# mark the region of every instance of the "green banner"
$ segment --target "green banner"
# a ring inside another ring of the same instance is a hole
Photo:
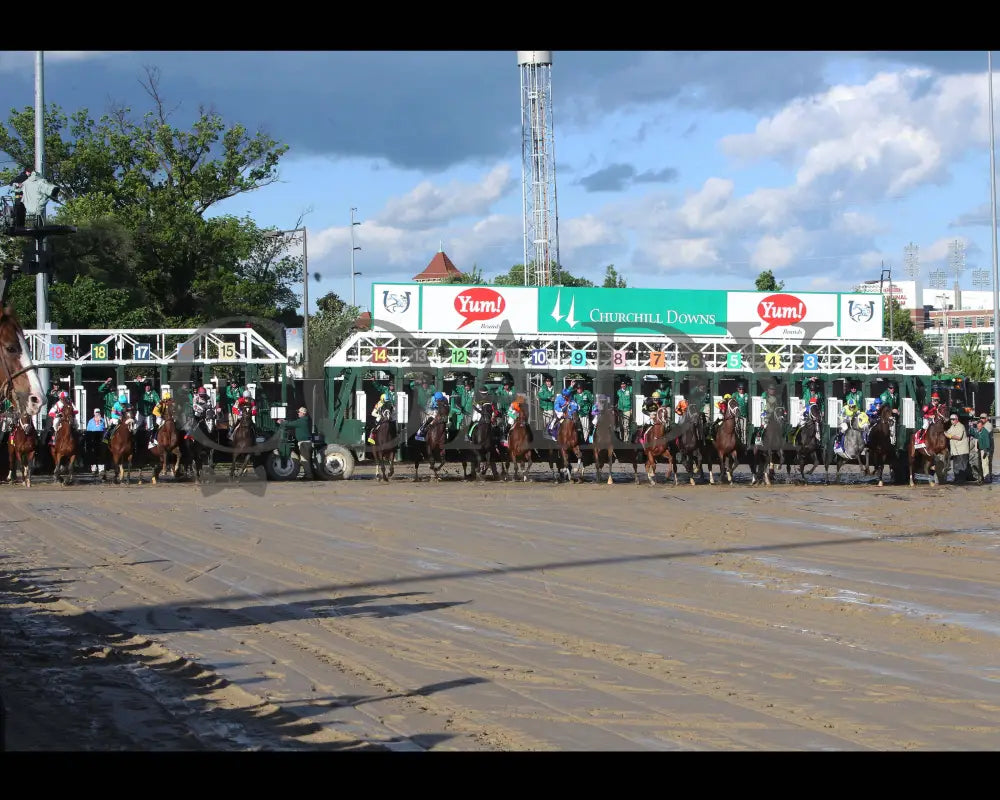
[[[727,292],[718,290],[616,289],[593,288],[547,287],[538,289],[538,332],[557,332],[646,334],[726,335]]]

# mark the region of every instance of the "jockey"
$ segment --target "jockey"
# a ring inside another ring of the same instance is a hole
[[[472,434],[479,422],[485,420],[488,425],[492,425],[496,419],[498,414],[497,405],[493,399],[491,394],[486,388],[481,388],[472,395],[472,423],[466,433],[466,441],[472,441]],[[486,418],[485,406],[491,405],[491,413],[490,418]]]
[[[123,393],[119,394],[112,408],[107,420],[107,428],[103,439],[105,443],[109,441],[110,437],[118,423],[119,423],[126,412],[131,408],[127,394]]]
[[[53,428],[54,432],[58,432],[62,421],[62,410],[68,406],[75,412],[75,408],[66,391],[60,391],[58,397],[57,403],[49,410],[48,415],[53,421]],[[72,430],[78,430],[78,426],[75,415],[72,421]]]
[[[525,398],[523,394],[517,394],[515,400],[512,401],[506,411],[505,417],[506,427],[502,441],[502,446],[509,446],[509,432],[525,410],[524,408]]]
[[[889,405],[892,410],[894,415],[898,415],[899,403],[899,399],[895,392],[896,386],[890,383],[880,396],[879,399],[882,405]],[[890,441],[894,446],[896,443],[896,423],[894,418],[890,423],[889,429],[890,435]]]
[[[855,399],[849,395],[846,404],[843,408],[839,431],[835,439],[834,450],[838,449],[843,450],[843,446],[847,430],[850,428],[853,422],[859,421],[860,415]]]
[[[803,427],[813,419],[816,419],[815,436],[818,444],[821,440],[822,407],[821,409],[820,398],[816,395],[810,395],[803,416],[800,428]]]
[[[255,402],[249,390],[245,390],[243,394],[233,406],[232,411],[234,419],[239,419],[243,414],[249,412],[252,419],[257,416],[257,410]],[[199,398],[204,390],[203,386],[199,391]],[[207,400],[207,392],[205,396]]]
[[[579,411],[579,407],[573,398],[574,391],[572,387],[566,387],[556,398],[554,402],[554,410],[553,421],[549,427],[548,433],[554,440],[556,437],[556,432],[563,418],[568,416],[571,418]]]
[[[662,406],[662,396],[660,390],[655,390],[649,397],[645,399],[642,409],[643,413],[652,418]]]
[[[444,400],[446,404],[449,403],[449,397],[443,392],[438,390],[428,398],[425,409],[425,417],[420,426],[415,436],[416,441],[424,441],[427,427],[436,414],[439,401]]]

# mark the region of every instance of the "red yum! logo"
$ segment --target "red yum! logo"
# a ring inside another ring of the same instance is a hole
[[[757,308],[757,313],[766,326],[761,332],[761,335],[777,327],[795,325],[802,321],[806,315],[807,311],[805,303],[797,297],[787,294],[773,294],[760,301]]]
[[[454,302],[455,311],[465,319],[458,327],[460,329],[474,321],[483,321],[495,318],[504,312],[507,304],[502,295],[494,290],[486,288],[471,288],[463,291],[456,296]]]

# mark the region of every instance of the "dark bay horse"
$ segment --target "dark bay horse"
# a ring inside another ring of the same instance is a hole
[[[216,424],[219,420],[216,410],[213,406],[209,405],[204,414],[197,422],[195,426],[194,440],[190,442],[190,466],[194,472],[194,479],[196,483],[202,483],[203,469],[208,469],[214,481],[214,448],[209,444],[204,443],[205,439],[209,442],[218,442]]]
[[[124,411],[120,422],[110,436],[108,443],[108,449],[116,470],[115,482],[119,483],[124,482],[127,486],[131,478],[137,422],[132,411]]]
[[[372,450],[376,465],[376,480],[388,482],[393,477],[396,445],[396,438],[395,425],[392,421],[392,406],[387,403],[381,408],[371,435],[374,442]]]
[[[890,406],[887,404],[880,407],[878,419],[874,423],[869,433],[868,444],[868,459],[877,478],[879,487],[883,486],[883,473],[886,463],[890,465],[890,480],[895,484],[895,467],[897,456],[897,450],[891,439],[891,428],[895,423],[894,415]]]
[[[915,486],[915,472],[925,472],[929,475],[931,483],[938,485],[942,483],[940,475],[947,476],[950,454],[949,442],[945,435],[947,427],[948,412],[946,408],[939,410],[926,431],[922,447],[916,445],[916,431],[908,443],[907,448],[909,471],[909,484]]]
[[[423,459],[427,461],[433,474],[433,480],[440,481],[439,472],[446,462],[446,447],[449,409],[448,401],[444,399],[439,399],[435,412],[424,433],[424,443],[415,442],[414,453],[414,482],[419,481],[419,467]]]
[[[60,412],[60,425],[51,446],[51,452],[54,466],[53,475],[56,480],[67,486],[72,483],[74,463],[79,453],[79,446],[77,432],[73,429],[74,415],[71,405],[66,404]]]
[[[622,433],[627,434],[621,422],[620,414],[610,408],[606,408],[598,414],[593,427],[593,450],[596,479],[600,483],[603,463],[607,463],[609,473],[607,482],[608,486],[613,484],[613,464],[616,458],[620,464],[630,460],[633,466],[635,483],[639,483],[637,455],[641,449],[639,445],[625,441],[622,448],[615,449],[616,440]]]
[[[571,416],[567,414],[560,422],[557,432],[557,441],[561,456],[561,467],[556,481],[561,482],[564,473],[567,481],[582,482],[583,478],[583,459],[580,444],[579,424],[576,415]],[[571,476],[569,457],[571,453],[575,454],[577,461],[577,468],[575,474]]]
[[[752,454],[752,484],[762,479],[766,485],[770,486],[775,476],[775,463],[779,472],[784,464],[784,450],[786,443],[785,409],[779,407],[772,413],[767,416],[762,427],[755,433]]]
[[[662,458],[667,464],[667,478],[673,477],[674,485],[678,483],[674,457],[670,447],[671,443],[668,436],[670,425],[669,417],[673,411],[670,407],[660,407],[656,412],[653,418],[653,423],[644,431],[642,445],[645,458],[647,479],[650,485],[655,484],[655,473],[658,460]]]
[[[796,460],[799,470],[799,479],[806,484],[805,465],[809,459],[813,461],[809,474],[813,474],[817,466],[822,463],[826,472],[826,482],[829,480],[827,464],[821,438],[817,437],[817,433],[820,429],[821,417],[815,413],[811,413],[803,424],[796,429],[793,441],[796,453]]]
[[[533,434],[528,424],[527,415],[522,407],[510,430],[508,436],[508,458],[514,469],[514,480],[518,480],[519,470],[523,466],[522,481],[527,483],[529,474],[533,461]],[[504,476],[506,480],[507,473],[505,468]]]
[[[740,461],[739,452],[740,442],[736,431],[737,419],[739,415],[739,407],[735,400],[731,400],[724,406],[722,422],[716,430],[713,442],[713,455],[718,461],[720,468],[720,483],[724,474],[727,478],[730,485],[734,483],[734,472]],[[709,467],[709,482],[714,484],[711,461]]]
[[[252,449],[256,443],[256,432],[250,414],[246,413],[240,415],[230,433],[233,452],[230,473],[230,480],[240,481],[250,465],[253,455]],[[242,462],[237,473],[237,467],[240,457],[242,457]]]
[[[32,417],[27,414],[21,414],[19,419],[14,423],[9,435],[8,448],[10,471],[8,478],[12,485],[14,481],[15,470],[19,467],[21,472],[25,487],[30,489],[32,465],[38,445],[38,433],[33,424]]]
[[[693,406],[689,406],[685,411],[682,417],[680,426],[681,434],[675,439],[675,458],[678,463],[684,462],[689,478],[690,485],[696,485],[695,468],[699,479],[703,477],[702,465],[706,461],[710,464],[710,455],[707,451],[707,422],[703,413],[696,410]]]
[[[490,402],[483,402],[480,406],[480,419],[470,424],[468,437],[469,441],[461,450],[463,470],[463,478],[473,477],[476,481],[480,481],[488,466],[491,470],[494,478],[499,478],[497,464],[499,457],[497,450],[497,433],[495,429],[497,414],[494,404]],[[467,466],[471,463],[472,474],[466,474]],[[466,452],[471,452],[471,457],[466,457]]]

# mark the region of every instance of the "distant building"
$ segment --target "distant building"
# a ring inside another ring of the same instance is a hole
[[[420,283],[440,283],[447,278],[453,276],[457,276],[462,274],[447,255],[441,250],[433,257],[425,269],[413,278],[414,281]]]

